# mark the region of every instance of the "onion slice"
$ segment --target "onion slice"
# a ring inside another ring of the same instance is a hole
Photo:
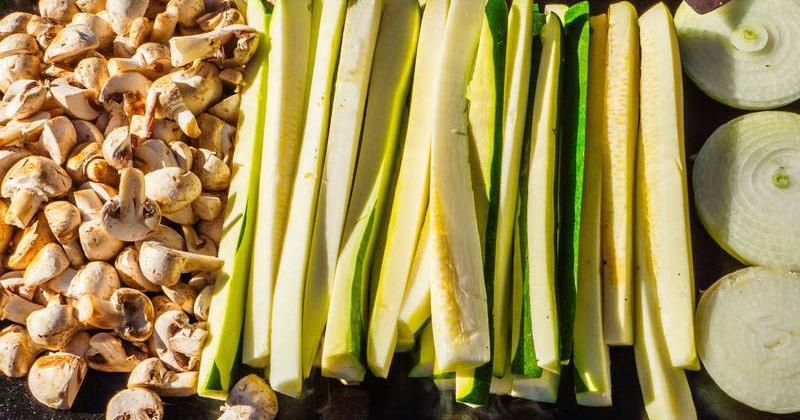
[[[750,110],[760,110],[776,108],[800,100],[800,52],[795,41],[800,38],[800,0],[737,0],[724,5],[710,13],[702,15],[696,12],[685,2],[680,5],[675,16],[684,70],[706,94],[716,100],[732,107]]]
[[[701,296],[696,315],[697,345],[703,365],[720,388],[733,398],[756,409],[773,413],[788,413],[800,411],[800,343],[800,319],[797,315],[797,309],[800,305],[800,273],[760,267],[751,267],[729,274],[718,281]]]
[[[701,220],[712,237],[734,257],[747,264],[780,267],[800,271],[800,218],[800,122],[800,116],[794,113],[770,111],[745,115],[729,122],[717,129],[703,146],[694,164],[693,179],[696,206]]]

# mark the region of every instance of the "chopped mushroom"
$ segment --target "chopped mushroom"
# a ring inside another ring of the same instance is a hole
[[[82,220],[80,210],[73,204],[67,201],[59,200],[47,204],[44,208],[44,215],[51,231],[59,243],[66,244],[75,240],[78,236],[78,230]]]
[[[38,0],[38,10],[42,17],[59,23],[66,24],[71,20],[74,14],[78,13],[79,10],[74,0]]]
[[[69,284],[65,295],[73,299],[78,299],[85,294],[89,294],[100,299],[110,299],[114,292],[121,288],[120,279],[116,270],[108,263],[100,261],[91,261],[77,271],[75,275]]]
[[[160,223],[160,213],[159,208],[154,201],[145,196],[145,178],[142,172],[134,168],[125,168],[121,172],[119,195],[107,202],[103,208],[101,220],[107,231],[118,240],[131,242],[142,240],[154,232]]]
[[[12,12],[0,19],[0,40],[12,34],[26,32],[26,28],[29,21],[32,19],[33,15],[23,12]]]
[[[81,246],[87,258],[94,261],[107,261],[115,257],[124,246],[124,242],[118,240],[111,235],[104,227],[101,220],[90,220],[82,224],[79,229],[79,235]]]
[[[88,367],[83,358],[74,354],[57,352],[53,354],[43,356],[36,360],[30,370],[28,377],[28,386],[35,399],[48,407],[61,410],[66,410],[70,409],[87,373]]]
[[[74,126],[70,120],[64,116],[60,116],[49,120],[45,123],[41,137],[41,143],[51,159],[60,166],[66,162],[71,151],[77,143],[77,134]]]
[[[163,403],[157,394],[150,390],[145,388],[130,388],[118,392],[109,402],[107,406],[105,420],[160,420],[164,419]]]
[[[4,286],[0,290],[0,319],[7,320],[20,324],[26,325],[28,316],[35,311],[42,309],[42,306],[24,299],[9,291]]]
[[[274,392],[264,380],[255,374],[250,374],[241,379],[231,390],[229,395],[222,409],[223,413],[217,420],[272,420],[276,417],[278,410],[278,403],[277,398]]]
[[[101,332],[92,336],[89,342],[89,347],[86,352],[85,357],[91,369],[106,372],[131,372],[141,362],[147,359],[148,355],[147,347],[143,345],[132,343],[121,339],[110,333],[105,332]]]
[[[194,313],[194,303],[197,296],[197,291],[188,285],[180,282],[170,286],[162,286],[162,290],[165,296],[175,303],[185,312],[191,315]]]
[[[44,54],[44,61],[47,63],[55,63],[69,60],[93,50],[99,46],[99,42],[91,27],[84,24],[69,24],[57,33]]]
[[[197,60],[215,58],[221,55],[223,58],[219,61],[222,66],[235,66],[243,64],[250,60],[255,52],[258,44],[258,39],[256,31],[247,25],[236,24],[217,28],[212,31],[195,35],[176,37],[169,40],[171,51],[172,63],[176,68]],[[225,50],[233,51],[233,56],[225,57]],[[225,45],[230,42],[234,44],[233,49]]]
[[[6,91],[2,101],[5,113],[5,118],[12,119],[23,119],[31,116],[37,113],[45,103],[47,95],[47,90],[41,82],[35,80],[23,79],[13,83]]]
[[[10,269],[15,270],[24,270],[39,250],[47,244],[55,241],[45,220],[44,215],[41,214],[25,229],[17,231],[12,242],[11,252],[6,254],[5,266]]]
[[[71,180],[65,171],[50,159],[38,156],[28,156],[16,163],[8,172],[2,183],[2,197],[11,198],[11,204],[5,215],[5,222],[24,229],[31,221],[42,204],[55,197],[61,196],[67,193],[72,185]]]
[[[88,121],[98,118],[98,113],[93,106],[93,99],[95,92],[89,89],[73,86],[68,78],[62,77],[51,82],[49,91],[52,97],[67,113],[75,118]]]
[[[90,294],[85,294],[80,297],[75,304],[77,316],[80,321],[96,328],[113,330],[127,341],[138,342],[147,340],[153,332],[154,309],[148,297],[138,290],[127,288],[121,288],[116,290],[108,301],[96,297]]]
[[[41,69],[41,60],[38,56],[29,54],[19,54],[0,59],[0,91],[4,92],[16,81],[26,79],[34,79],[39,77]]]
[[[213,271],[221,268],[224,262],[219,258],[172,249],[151,240],[143,243],[140,249],[140,266],[145,277],[153,283],[164,286],[172,286],[178,282],[182,273],[197,271]]]
[[[127,384],[128,388],[149,388],[161,396],[168,397],[183,397],[195,395],[198,377],[198,372],[194,371],[186,372],[176,372],[170,371],[158,358],[154,357],[145,360],[140,363],[134,368],[129,377]]]
[[[151,340],[151,344],[160,360],[173,370],[184,372],[194,370],[199,361],[200,353],[209,332],[200,324],[191,325],[188,317],[181,309],[176,310],[168,310],[160,315],[156,320],[153,334]]]
[[[41,285],[55,277],[68,268],[69,261],[64,251],[60,245],[55,243],[49,243],[39,250],[25,270],[24,279],[24,283],[26,287],[36,287]]]
[[[29,314],[25,323],[32,340],[46,349],[56,351],[64,348],[69,342],[78,330],[80,326],[78,320],[75,316],[72,306],[53,302],[42,308],[34,311]]]
[[[148,4],[148,0],[106,0],[105,8],[108,14],[109,21],[115,33],[119,35],[127,35],[134,20],[143,17],[147,9]]]
[[[144,277],[139,266],[139,254],[137,249],[132,246],[126,246],[117,256],[115,262],[115,267],[121,280],[127,287],[152,292],[156,292],[161,291],[161,287],[152,283]]]
[[[27,331],[23,326],[12,324],[0,330],[0,372],[9,377],[17,378],[24,377],[28,372],[35,360],[37,356],[43,349],[32,341]]]
[[[156,170],[145,175],[145,192],[147,197],[155,202],[164,214],[171,213],[181,209],[189,205],[199,196],[202,191],[202,183],[198,176],[191,172],[183,170],[177,167],[168,167]]]

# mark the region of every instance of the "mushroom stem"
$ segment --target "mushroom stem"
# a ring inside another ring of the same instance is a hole
[[[115,305],[108,301],[96,297],[90,294],[84,294],[79,298],[75,304],[75,308],[78,320],[95,328],[112,330],[118,328],[124,321],[124,316],[120,313]]]
[[[9,206],[8,210],[5,215],[5,223],[13,225],[22,228],[27,226],[38,211],[44,200],[37,192],[31,189],[24,188],[19,190],[14,194]]]
[[[0,289],[0,312],[1,318],[20,324],[26,324],[27,317],[33,312],[42,308],[42,306],[24,299],[8,291],[4,289]]]

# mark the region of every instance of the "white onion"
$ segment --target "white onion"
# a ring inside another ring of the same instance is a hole
[[[797,313],[800,303],[800,273],[760,267],[744,269],[723,277],[703,294],[699,303],[696,316],[697,344],[700,357],[707,371],[721,389],[733,398],[756,409],[774,413],[788,413],[800,411],[800,326],[800,318]]]
[[[679,6],[675,16],[684,70],[707,95],[724,104],[741,109],[758,110],[775,108],[800,99],[800,49],[797,44],[800,37],[800,0],[735,0],[707,14],[700,15],[684,2]]]
[[[696,206],[701,220],[712,237],[725,249],[741,261],[750,265],[760,265],[800,270],[800,115],[786,112],[769,111],[749,114],[733,120],[718,128],[703,146],[694,164],[693,179]]]

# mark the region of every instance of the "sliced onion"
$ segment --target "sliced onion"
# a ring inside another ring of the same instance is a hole
[[[712,237],[725,249],[745,264],[769,266],[800,270],[800,115],[786,112],[769,111],[745,115],[731,121],[717,129],[703,146],[694,164],[693,179],[696,206],[701,220]]]
[[[800,0],[735,0],[707,14],[700,15],[684,2],[678,8],[675,17],[684,70],[707,95],[722,103],[736,108],[752,110],[772,109],[800,99],[800,50],[797,43],[800,37]]]
[[[697,345],[702,362],[709,374],[721,389],[734,399],[759,410],[774,413],[788,413],[800,411],[800,326],[800,318],[797,313],[800,303],[800,273],[760,267],[743,269],[728,275],[718,281],[701,296],[696,315]]]

